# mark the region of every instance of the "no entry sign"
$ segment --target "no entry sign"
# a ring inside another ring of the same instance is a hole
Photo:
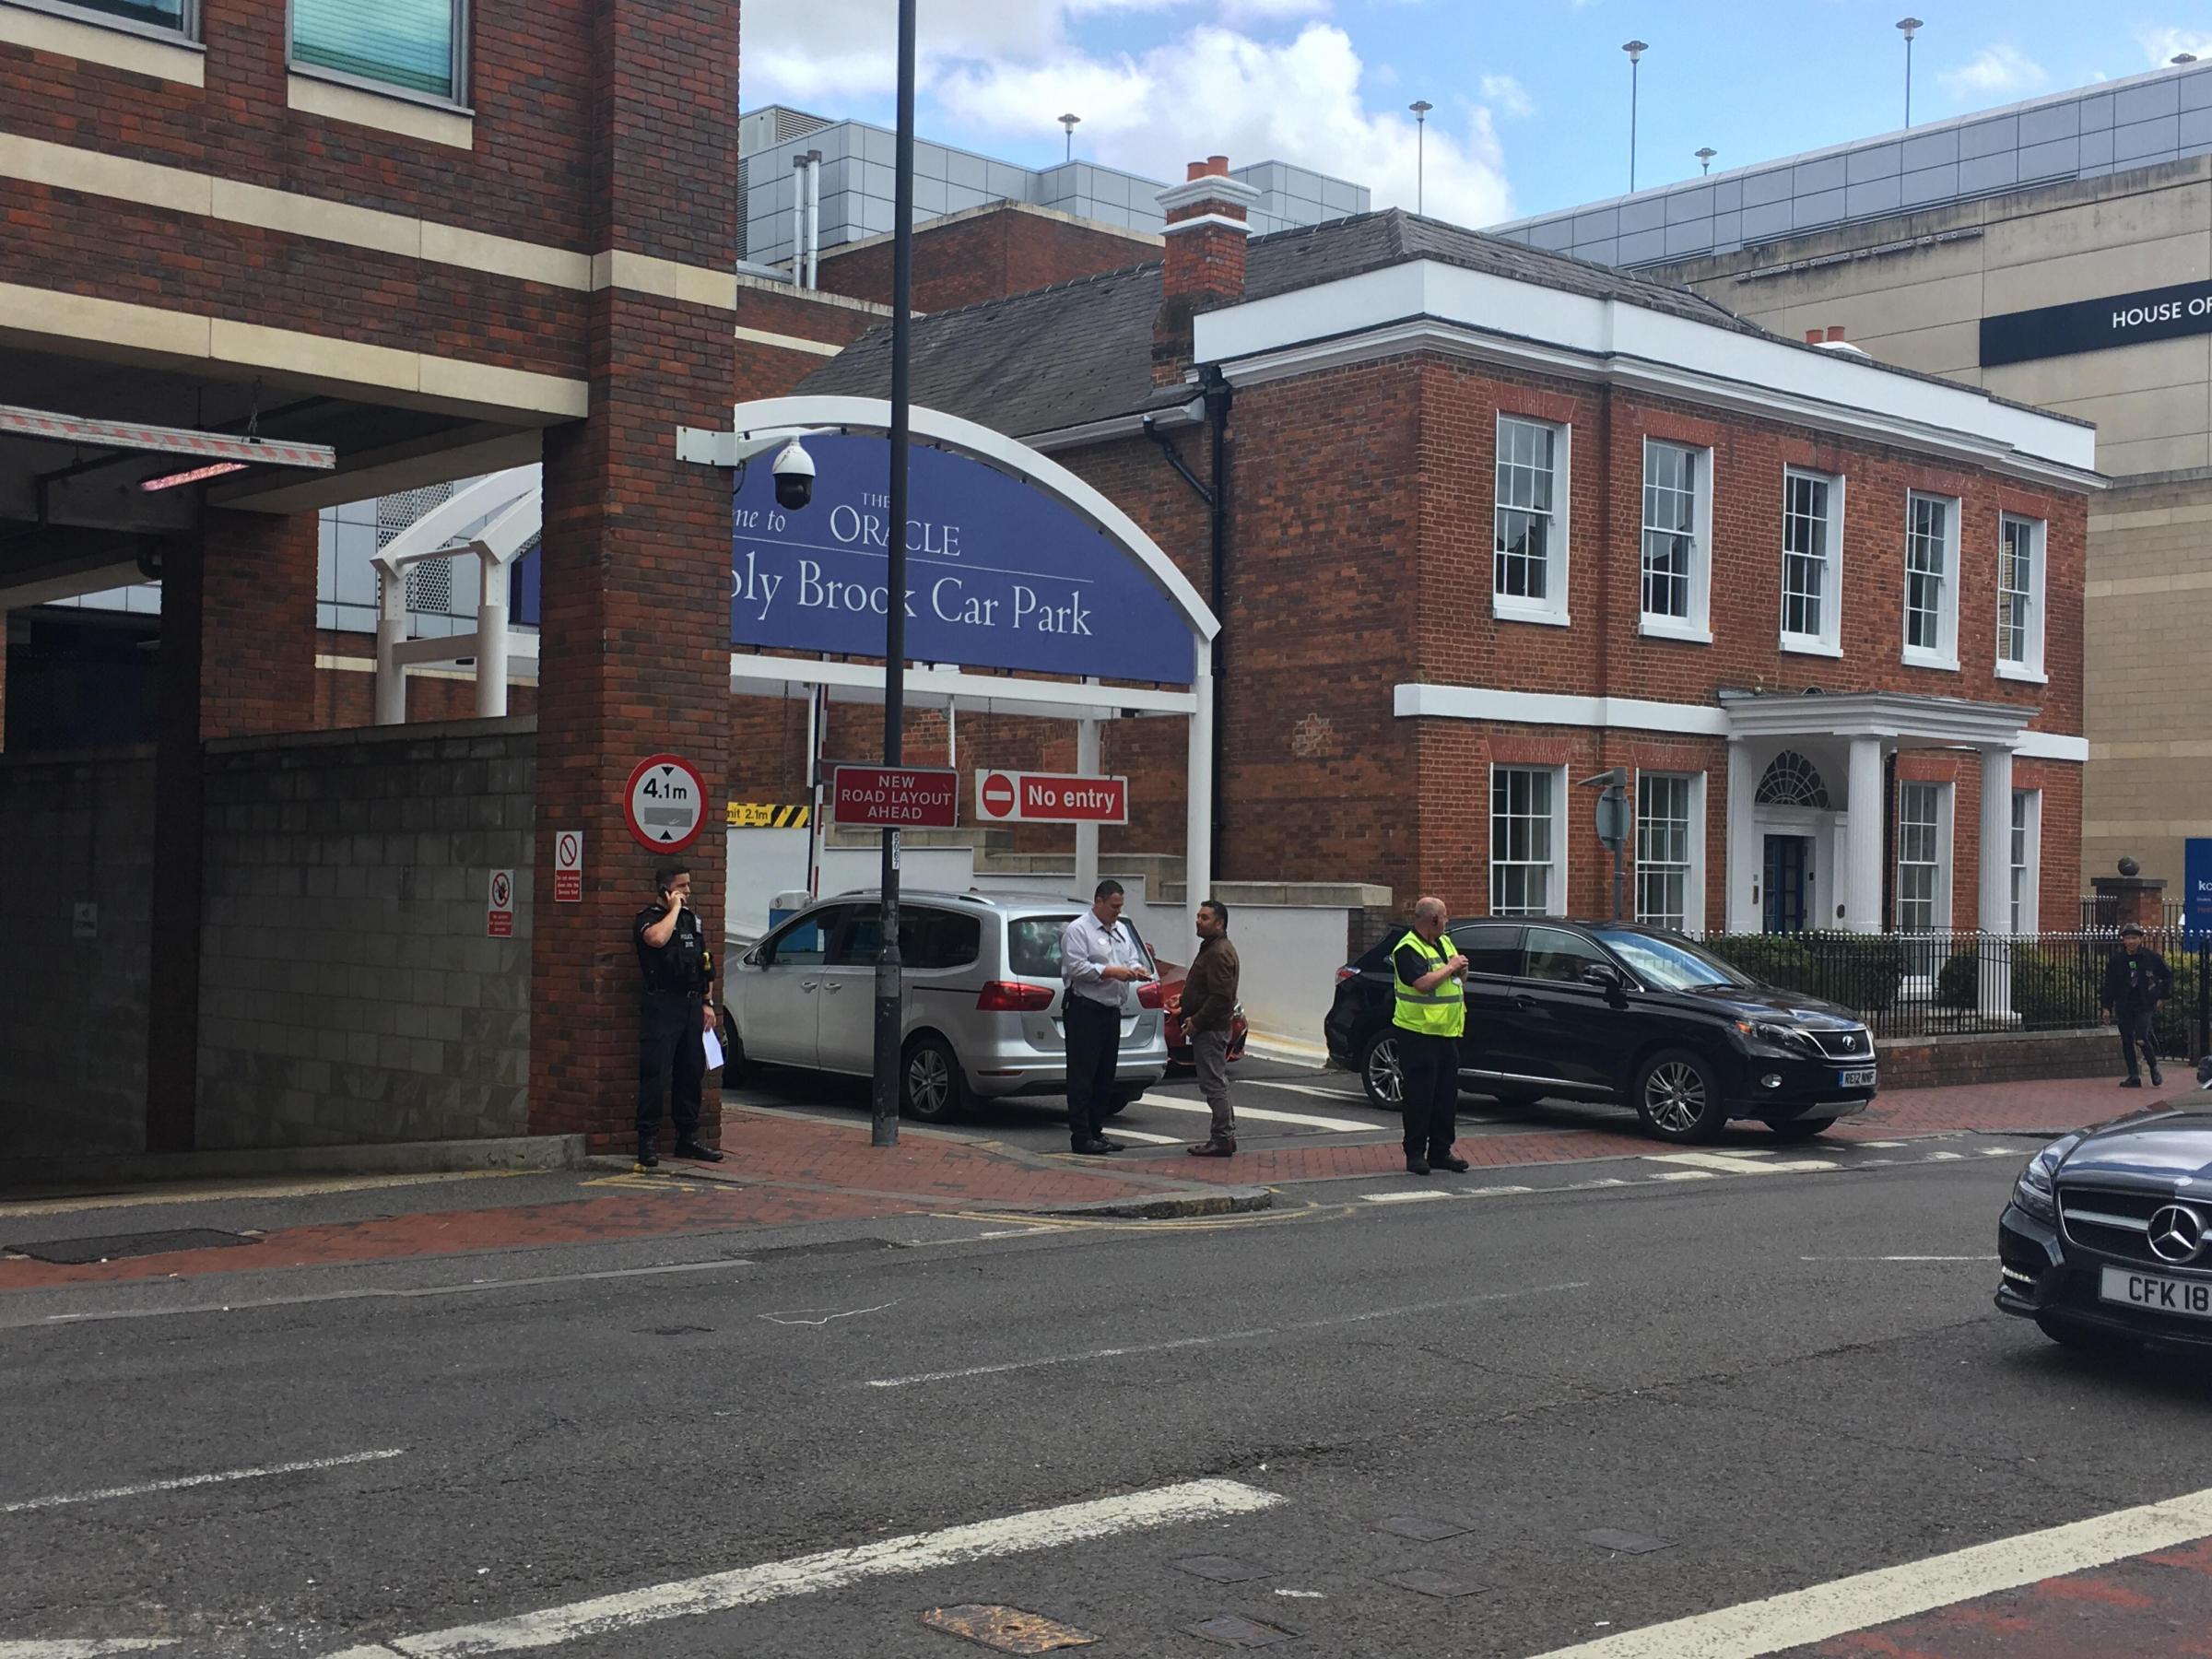
[[[1128,779],[1124,776],[1102,777],[982,771],[975,775],[980,815],[985,821],[1125,824],[1128,820]]]
[[[841,825],[895,829],[951,828],[958,824],[959,774],[950,769],[924,769],[841,765],[834,768],[831,795],[833,820]]]
[[[702,776],[693,764],[677,756],[662,753],[641,761],[630,775],[623,798],[628,829],[638,842],[655,851],[675,852],[688,846],[700,833],[705,818],[706,791]]]

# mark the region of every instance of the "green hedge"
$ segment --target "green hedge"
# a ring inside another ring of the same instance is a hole
[[[1862,1013],[1882,1012],[1895,1006],[1905,976],[1907,960],[1904,945],[1894,935],[1865,934],[1818,934],[1815,935],[1730,935],[1709,937],[1702,943],[1714,954],[1761,982],[1818,997]]]

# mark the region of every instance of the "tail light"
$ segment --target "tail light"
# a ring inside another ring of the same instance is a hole
[[[1011,981],[988,982],[981,990],[976,1006],[979,1010],[1006,1012],[1023,1011],[1041,1011],[1051,1007],[1056,993],[1049,987]]]
[[[1137,1005],[1143,1008],[1156,1010],[1162,1009],[1165,1006],[1166,991],[1160,982],[1156,980],[1139,983],[1136,994]]]
[[[1358,976],[1359,971],[1355,965],[1341,966],[1335,972],[1335,980],[1339,982]]]

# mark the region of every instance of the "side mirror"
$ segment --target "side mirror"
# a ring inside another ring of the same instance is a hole
[[[1611,994],[1624,993],[1627,988],[1626,979],[1618,970],[1608,964],[1592,963],[1584,969],[1581,976],[1582,982],[1600,988]]]
[[[762,947],[757,946],[745,952],[739,959],[742,966],[758,968],[763,966]]]

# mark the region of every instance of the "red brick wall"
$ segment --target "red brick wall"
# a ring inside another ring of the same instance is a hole
[[[912,304],[919,312],[945,312],[1160,258],[1156,243],[1107,229],[1050,217],[1007,203],[969,217],[918,226],[913,241]],[[888,305],[892,283],[892,245],[888,240],[845,251],[825,251],[818,263],[818,278],[822,289]]]
[[[314,672],[313,724],[318,729],[358,727],[374,724],[374,674],[367,667],[318,667]],[[408,677],[407,719],[410,723],[439,722],[476,718],[475,686],[463,670],[461,677],[444,677],[418,672]],[[325,629],[318,637],[314,651],[321,656],[373,663],[373,640],[367,635]],[[511,715],[533,714],[536,710],[536,687],[510,683],[508,707]]]
[[[315,700],[313,656],[319,529],[313,513],[281,516],[211,510],[206,514],[201,545],[203,564],[199,622],[204,641],[199,689],[201,737],[215,738],[312,728]]]
[[[781,292],[740,284],[735,321],[742,328],[818,341],[842,347],[884,320],[877,312],[826,301],[788,290]],[[735,401],[790,394],[801,381],[828,360],[824,355],[741,337],[735,344]]]

